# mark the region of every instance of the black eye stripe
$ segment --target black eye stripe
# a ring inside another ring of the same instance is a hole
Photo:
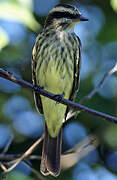
[[[55,11],[57,12],[50,13],[47,18],[46,21],[46,26],[50,25],[53,21],[53,19],[65,18],[72,19],[78,19],[78,16],[80,19],[80,14],[78,15],[79,14],[74,15],[76,14],[70,14],[69,12],[65,12]]]
[[[71,14],[68,12],[58,12],[60,11],[56,12],[58,11],[54,12],[49,15],[51,18],[52,19],[57,18],[55,19],[60,18],[68,18],[73,19],[78,18],[78,13],[77,15],[73,14]],[[80,18],[80,15],[79,16]]]

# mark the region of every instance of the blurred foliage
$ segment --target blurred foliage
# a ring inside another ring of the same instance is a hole
[[[111,0],[110,2],[113,9],[117,12],[117,1],[115,0]]]
[[[9,42],[9,38],[7,34],[4,29],[0,27],[0,50],[5,47],[8,43]]]
[[[80,23],[75,27],[75,31],[81,39],[82,43],[82,64],[80,89],[77,95],[76,101],[78,102],[82,97],[86,95],[96,86],[103,76],[105,72],[112,68],[117,61],[117,0],[108,0],[104,1],[94,0],[82,0],[78,1],[60,0],[39,0],[0,0],[0,67],[8,70],[12,72],[17,76],[27,81],[31,82],[31,54],[33,45],[38,32],[42,30],[45,18],[52,7],[59,2],[63,3],[71,3],[77,6],[83,14],[85,16],[89,18],[89,22],[85,23]],[[74,167],[66,171],[63,171],[57,179],[61,180],[65,179],[70,180],[85,180],[83,179],[96,180],[100,179],[103,180],[111,180],[117,179],[116,172],[117,162],[113,160],[117,158],[117,143],[116,139],[117,129],[117,125],[107,122],[102,119],[82,113],[64,125],[63,136],[63,152],[72,147],[94,131],[100,134],[100,146],[98,149],[91,153]],[[0,150],[2,151],[11,136],[14,137],[12,145],[9,149],[8,153],[22,153],[42,134],[43,126],[43,117],[39,115],[36,111],[32,92],[4,79],[0,78]],[[106,80],[104,85],[97,94],[88,101],[85,105],[102,112],[117,116],[117,73],[114,74]],[[7,177],[8,180],[16,180],[20,179],[25,180],[32,180],[36,177],[31,173],[30,169],[21,164],[12,172]],[[39,161],[32,161],[31,164],[35,169],[39,171]],[[41,155],[41,144],[35,153]],[[47,179],[55,179],[49,176]]]
[[[20,1],[12,1],[12,3],[6,2],[4,2],[0,3],[0,18],[4,19],[8,19],[14,21],[18,21],[24,24],[29,28],[34,31],[39,29],[40,25],[39,24],[34,17],[32,13],[30,8],[28,7],[28,3],[20,3]]]
[[[20,180],[34,180],[30,177],[26,176],[21,173],[17,172],[12,172],[14,173],[9,174],[6,179],[7,180],[17,180],[15,179]]]

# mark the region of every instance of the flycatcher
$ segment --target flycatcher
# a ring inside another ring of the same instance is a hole
[[[52,9],[49,13],[46,19],[44,28],[42,32],[37,37],[33,48],[32,57],[32,79],[34,85],[38,85],[48,91],[54,94],[69,100],[74,100],[74,98],[79,86],[80,67],[81,61],[81,43],[79,38],[74,32],[74,28],[75,24],[81,21],[87,21],[88,19],[82,16],[78,9],[72,5],[64,4],[59,4]],[[58,176],[60,172],[60,166],[61,144],[62,144],[61,135],[63,119],[66,118],[69,108],[62,104],[41,95],[35,92],[35,100],[37,108],[40,113],[44,115],[45,121],[45,127],[43,149],[42,153],[41,166],[40,168],[43,175],[48,175],[50,174],[54,176]]]

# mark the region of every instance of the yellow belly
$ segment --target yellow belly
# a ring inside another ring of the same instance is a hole
[[[65,65],[64,66],[62,72],[60,68],[57,70],[56,66],[55,61],[50,61],[48,65],[48,67],[46,71],[45,70],[46,62],[43,62],[38,72],[38,67],[37,70],[37,74],[39,81],[39,85],[43,87],[45,90],[49,91],[54,94],[64,94],[64,98],[69,99],[69,95],[70,96],[73,84],[73,69],[71,69],[70,75]],[[44,114],[45,119],[48,129],[49,133],[52,137],[56,137],[57,136],[62,125],[66,110],[66,106],[60,103],[57,103],[57,102],[43,96],[41,96]]]

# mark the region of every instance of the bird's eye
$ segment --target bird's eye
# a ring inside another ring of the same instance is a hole
[[[63,18],[64,23],[65,22],[68,21],[68,18]]]

